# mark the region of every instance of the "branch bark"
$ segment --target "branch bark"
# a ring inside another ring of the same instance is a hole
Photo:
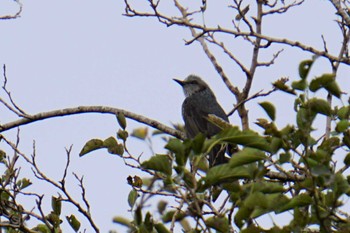
[[[170,135],[180,139],[185,139],[186,137],[184,133],[169,127],[157,121],[143,116],[126,110],[116,108],[104,106],[78,106],[80,107],[62,109],[45,112],[40,113],[23,118],[7,123],[0,125],[0,133],[4,132],[17,127],[28,124],[33,122],[42,120],[56,117],[60,117],[78,114],[87,113],[97,113],[117,115],[118,113],[122,113],[128,118],[144,124],[152,127]]]

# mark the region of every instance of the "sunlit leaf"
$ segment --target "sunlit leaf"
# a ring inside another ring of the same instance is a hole
[[[134,129],[132,133],[131,132],[131,136],[135,137],[139,139],[143,140],[147,137],[148,133],[148,128],[146,127],[140,127],[142,128],[138,128]]]

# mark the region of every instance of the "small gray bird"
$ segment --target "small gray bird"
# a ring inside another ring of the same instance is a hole
[[[188,138],[194,138],[198,133],[202,133],[208,138],[220,132],[221,129],[207,120],[208,115],[212,114],[228,122],[229,122],[228,118],[224,111],[217,101],[215,95],[206,83],[202,79],[194,75],[190,75],[183,81],[176,79],[173,80],[182,86],[185,96],[186,97],[182,105],[182,113],[185,124],[185,130]],[[225,149],[222,149],[220,145],[216,145],[212,150],[209,155],[209,166],[211,167],[227,162],[227,160],[225,157]]]

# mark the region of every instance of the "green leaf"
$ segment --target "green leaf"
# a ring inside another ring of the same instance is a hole
[[[44,224],[38,224],[37,226],[32,229],[33,230],[40,233],[51,233],[51,230]]]
[[[300,63],[299,66],[299,75],[302,80],[305,80],[306,79],[311,68],[314,62],[314,59],[308,59],[310,60],[305,60]]]
[[[332,110],[330,104],[325,100],[317,98],[311,98],[308,103],[312,111],[328,116],[331,116],[332,114]]]
[[[155,230],[156,228],[157,233],[171,233],[165,226],[164,224],[160,223],[156,223],[155,225],[154,223]]]
[[[116,223],[129,228],[133,229],[133,224],[130,222],[131,221],[125,218],[120,216],[115,216],[117,217],[114,217],[112,221],[114,222],[112,223]]]
[[[21,180],[17,181],[17,183],[16,183],[19,189],[22,190],[27,187],[31,185],[32,184],[30,180],[26,178],[22,178]]]
[[[344,132],[343,133],[343,137],[342,141],[350,150],[350,131],[349,129]]]
[[[265,181],[261,181],[259,182],[253,183],[252,186],[254,191],[258,191],[265,194],[272,193],[281,193],[285,192],[285,189],[283,185],[279,183]]]
[[[134,221],[138,227],[139,226],[140,226],[142,222],[142,213],[141,208],[142,207],[138,206],[135,211],[134,214]]]
[[[350,115],[350,106],[343,106],[345,107],[341,107],[337,112],[337,116],[338,114],[339,119],[344,120],[348,120]]]
[[[51,205],[54,213],[59,216],[61,213],[62,203],[61,198],[59,198],[52,196],[51,201]]]
[[[84,146],[79,154],[79,156],[82,156],[90,152],[104,147],[103,145],[103,141],[99,139],[92,139],[88,141]]]
[[[173,211],[168,211],[167,213],[162,216],[162,221],[165,223],[171,222],[175,214],[176,214],[175,219],[175,221],[180,221],[186,217],[186,213],[182,211],[178,211],[172,210]]]
[[[80,223],[74,215],[69,215],[71,216],[66,216],[66,218],[68,221],[70,225],[76,233],[77,232],[78,232],[80,228],[81,224]]]
[[[121,139],[125,142],[127,140],[128,136],[129,136],[127,131],[119,129],[117,133],[117,137],[120,139]]]
[[[182,141],[178,140],[180,139],[175,139],[173,138],[169,140],[165,147],[167,149],[175,154],[176,163],[180,166],[184,166],[186,162],[187,158],[185,155],[185,146]]]
[[[304,108],[300,108],[297,113],[297,123],[298,127],[304,131],[307,130],[307,131],[312,129],[311,128],[312,123],[316,116],[316,114],[312,111],[308,109]]]
[[[255,207],[260,207],[267,208],[267,200],[264,194],[260,192],[254,192],[249,195],[248,196],[244,201],[244,205],[249,208],[252,209],[257,208]]]
[[[219,184],[226,181],[231,181],[236,179],[245,178],[250,178],[250,175],[246,168],[242,166],[234,168],[233,168],[228,164],[223,164],[210,168],[206,176],[199,181],[200,185],[200,186],[199,190],[203,190],[215,184]]]
[[[6,152],[5,152],[2,150],[0,150],[0,163],[6,163]]]
[[[307,87],[307,81],[303,79],[301,80],[292,82],[292,88],[298,90],[304,91]]]
[[[165,155],[158,154],[154,156],[153,156],[148,160],[142,163],[141,166],[142,168],[147,169],[148,169],[164,173],[165,174],[170,176],[172,173],[172,165],[171,160],[167,157],[169,156]]]
[[[56,228],[58,228],[61,223],[62,223],[62,221],[57,214],[55,214],[52,210],[52,213],[51,211],[49,215],[48,213],[47,220]]]
[[[140,127],[142,128],[138,128],[134,129],[131,135],[132,136],[137,138],[143,140],[147,137],[148,133],[148,128],[146,127]]]
[[[147,232],[152,232],[153,228],[153,226],[152,215],[148,212],[147,211],[144,222],[145,229],[146,227]]]
[[[325,89],[334,96],[337,96],[335,97],[340,98],[342,93],[342,92],[339,87],[336,81],[332,81],[334,82],[331,82],[325,86]]]
[[[164,214],[163,213],[165,210],[167,206],[168,202],[162,200],[158,202],[157,209],[160,214]]]
[[[338,122],[335,128],[336,131],[340,133],[343,132],[344,132],[348,129],[349,125],[350,124],[348,120],[342,120]]]
[[[266,139],[255,132],[250,130],[240,131],[237,127],[233,127],[231,128],[225,129],[211,139],[206,141],[205,143],[206,149],[207,147],[206,151],[211,151],[214,146],[222,142],[226,142],[236,144],[242,145],[248,147],[259,149],[269,152],[273,152],[269,142]]]
[[[286,83],[288,80],[289,79],[282,78],[278,80],[271,84],[277,89],[283,91],[290,94],[294,95],[296,94],[295,91],[288,86],[287,87]]]
[[[333,185],[332,189],[336,196],[336,198],[338,198],[343,194],[347,193],[349,190],[349,185],[347,181],[342,174],[338,173],[336,173],[334,177]]]
[[[192,141],[192,148],[195,153],[198,154],[202,153],[203,146],[206,138],[204,134],[200,133],[198,134],[197,134],[195,138]]]
[[[213,216],[215,217],[210,217],[205,220],[205,224],[209,227],[215,229],[217,231],[222,232],[224,233],[229,232],[229,222],[227,218],[225,217],[217,216]]]
[[[289,162],[291,158],[291,154],[288,152],[284,153],[281,153],[279,156],[278,164],[279,162],[279,164],[283,164]]]
[[[108,138],[103,141],[103,146],[107,148],[114,147],[118,145],[118,144],[117,140],[113,137],[112,136]]]
[[[294,208],[299,207],[307,206],[311,204],[312,204],[312,198],[307,194],[302,193],[302,194],[299,195],[294,197],[287,203],[279,208],[276,212],[277,213],[281,213]]]
[[[276,110],[274,106],[274,105],[269,102],[262,102],[258,104],[265,110],[265,111],[269,117],[272,121],[275,121]]]
[[[314,79],[310,82],[309,89],[313,92],[315,92],[321,88],[326,86],[330,83],[334,81],[335,75],[333,74],[323,74],[323,75]]]
[[[250,218],[251,212],[252,214],[253,209],[248,208],[243,205],[238,209],[238,210],[235,216],[234,217],[234,221],[236,225],[240,228],[242,228],[242,227],[246,221]]]
[[[118,113],[117,116],[118,123],[123,130],[125,130],[127,124],[126,123],[126,119],[124,114],[122,113]]]
[[[114,154],[122,156],[124,152],[124,148],[123,145],[119,144],[118,144],[117,140],[113,137],[110,137],[103,141],[103,146],[107,149],[110,154]]]
[[[134,205],[138,197],[138,193],[137,192],[135,189],[133,189],[129,192],[128,199],[128,203],[131,208],[133,208]]]
[[[266,159],[266,158],[265,154],[261,151],[256,149],[250,148],[244,148],[244,149],[234,154],[231,158],[229,162],[229,166],[232,168],[239,167],[243,165]]]
[[[340,98],[340,97],[342,93],[337,83],[335,78],[335,74],[323,74],[323,75],[312,80],[310,83],[309,89],[314,92],[315,92],[321,88],[323,88],[327,90],[330,93],[338,98]]]
[[[350,153],[349,153],[345,156],[344,163],[346,166],[350,166]]]

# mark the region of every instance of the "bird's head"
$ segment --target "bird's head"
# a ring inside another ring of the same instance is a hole
[[[193,75],[189,75],[186,79],[182,81],[177,79],[172,79],[175,81],[183,87],[183,90],[186,97],[188,97],[196,93],[204,91],[208,91],[208,92],[212,93],[212,92],[209,87],[202,79],[197,76]]]

